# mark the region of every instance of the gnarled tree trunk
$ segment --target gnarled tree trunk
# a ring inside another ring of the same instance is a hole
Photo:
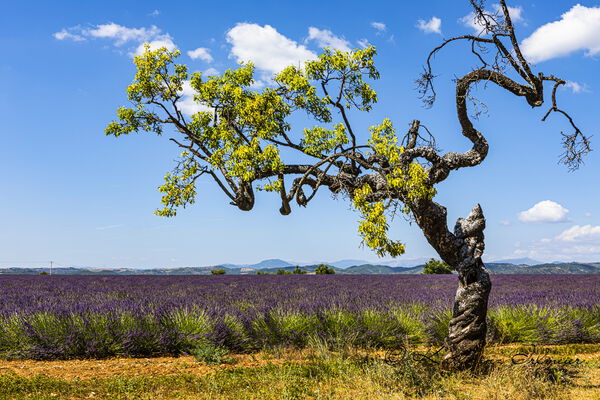
[[[449,335],[446,341],[447,354],[443,358],[443,367],[450,369],[471,369],[477,366],[482,357],[486,341],[487,325],[486,320],[488,299],[491,287],[491,282],[488,273],[483,266],[482,262],[480,260],[459,271],[459,281],[453,309],[453,316],[449,328]]]
[[[453,310],[453,315],[449,328],[449,335],[446,341],[447,353],[443,360],[446,367],[452,369],[461,369],[474,368],[481,359],[485,345],[487,326],[486,320],[487,314],[488,299],[491,288],[491,281],[481,259],[484,249],[484,236],[485,220],[480,206],[478,204],[465,219],[459,219],[455,225],[454,234],[458,240],[462,242],[459,248],[459,263],[453,266],[458,273],[459,279]]]
[[[422,199],[416,202],[415,218],[429,242],[443,259],[447,263],[458,272],[459,282],[453,309],[453,315],[449,328],[449,334],[446,340],[447,353],[443,359],[443,366],[448,369],[461,370],[475,368],[482,357],[487,333],[487,326],[486,322],[488,299],[491,288],[491,281],[481,259],[484,249],[484,237],[485,219],[480,205],[474,207],[467,218],[459,218],[452,233],[448,229],[447,225],[446,208],[430,200]]]

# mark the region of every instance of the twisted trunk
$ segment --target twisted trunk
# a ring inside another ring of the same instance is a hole
[[[461,370],[475,368],[483,356],[487,330],[486,318],[487,314],[488,299],[491,288],[491,281],[481,259],[484,249],[484,239],[485,219],[481,208],[478,204],[465,219],[459,218],[455,226],[454,235],[460,244],[458,250],[458,263],[453,265],[459,276],[459,281],[456,293],[452,319],[449,325],[449,333],[446,343],[447,352],[442,362],[446,368]]]
[[[454,232],[450,232],[447,227],[446,208],[430,200],[422,199],[416,202],[414,213],[416,221],[423,231],[427,239],[445,262],[458,272],[459,281],[453,309],[453,315],[449,328],[449,334],[445,343],[447,352],[442,362],[445,368],[457,370],[471,369],[477,366],[482,357],[485,345],[487,326],[486,322],[488,299],[491,288],[491,281],[481,259],[484,249],[484,240],[485,218],[479,205],[474,207],[467,218],[459,218],[455,225]]]
[[[480,259],[464,270],[459,270],[459,283],[457,288],[453,310],[453,315],[449,327],[449,334],[446,340],[447,353],[442,360],[443,366],[448,369],[459,370],[472,369],[478,365],[482,357],[486,341],[487,326],[486,322],[488,299],[491,288],[491,280]]]

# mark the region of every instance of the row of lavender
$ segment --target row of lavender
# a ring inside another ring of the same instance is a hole
[[[0,276],[0,356],[44,359],[124,355],[139,356],[186,353],[199,344],[209,342],[237,351],[251,351],[267,346],[287,345],[306,346],[312,341],[359,346],[377,346],[389,348],[405,343],[440,343],[446,334],[457,276],[389,275],[328,276],[112,276],[14,276]],[[496,275],[490,301],[490,340],[498,342],[557,343],[580,342],[600,342],[600,275]]]

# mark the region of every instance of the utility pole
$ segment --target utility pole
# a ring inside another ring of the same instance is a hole
[[[52,275],[53,269],[53,261],[50,261],[50,275]]]

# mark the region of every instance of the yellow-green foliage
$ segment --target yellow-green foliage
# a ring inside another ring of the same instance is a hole
[[[405,150],[402,146],[398,146],[398,139],[391,121],[387,118],[379,125],[370,127],[371,136],[367,143],[376,155],[381,156],[388,164],[382,171],[385,175],[389,190],[401,192],[403,200],[407,203],[402,211],[410,212],[409,204],[420,198],[431,199],[435,194],[435,188],[427,183],[428,176],[422,165],[415,161],[411,162],[408,166],[402,163],[401,157]],[[390,240],[387,233],[389,228],[385,214],[387,207],[383,200],[375,201],[369,201],[369,197],[373,192],[370,185],[366,184],[353,193],[353,205],[361,212],[362,218],[359,224],[359,232],[363,238],[363,243],[375,250],[379,256],[389,255],[395,257],[404,253],[405,249],[404,245],[399,242]]]
[[[341,100],[345,101],[344,107],[348,108],[355,107],[362,111],[370,111],[373,104],[377,102],[377,97],[376,92],[362,79],[365,73],[372,79],[379,79],[379,73],[375,67],[373,58],[376,53],[374,46],[370,46],[362,50],[355,50],[351,52],[346,52],[326,48],[317,60],[307,62],[305,67],[306,75],[309,79],[322,82],[334,79],[344,79],[344,87],[341,93]]]
[[[431,199],[436,193],[435,188],[427,184],[428,176],[422,165],[415,161],[411,162],[407,167],[401,163],[401,156],[405,151],[404,147],[398,145],[398,139],[391,121],[386,118],[381,125],[373,126],[369,128],[371,135],[368,144],[373,150],[375,154],[383,156],[390,165],[390,172],[386,173],[386,177],[388,186],[391,190],[399,190],[406,193],[406,197],[410,203],[419,198],[424,198]]]
[[[346,127],[340,123],[334,126],[334,129],[330,130],[323,127],[318,126],[308,129],[304,129],[304,137],[301,143],[304,148],[304,152],[308,154],[317,156],[321,154],[327,154],[333,151],[337,147],[341,146],[349,142],[346,132]]]
[[[280,146],[285,145],[318,159],[332,157],[341,162],[339,154],[351,151],[357,144],[346,114],[347,109],[370,111],[377,100],[377,92],[362,78],[379,79],[379,74],[372,60],[376,53],[374,46],[348,52],[326,49],[317,59],[306,62],[303,68],[289,66],[273,77],[274,86],[258,90],[254,89],[254,66],[249,62],[220,75],[204,77],[201,72],[189,73],[185,65],[174,63],[180,52],[162,48],[153,50],[147,45],[143,54],[134,58],[136,69],[134,80],[126,91],[132,106],[118,108],[116,120],[107,125],[105,133],[116,137],[134,132],[153,132],[160,135],[167,124],[184,135],[183,143],[177,143],[186,149],[176,168],[164,176],[165,183],[158,188],[162,195],[162,208],[155,211],[157,215],[169,217],[176,215],[177,209],[194,203],[196,194],[196,180],[203,173],[219,175],[231,186],[252,184],[255,180],[262,181],[256,188],[270,192],[283,193],[285,164],[281,157]],[[382,124],[370,128],[371,135],[368,144],[376,154],[385,158],[390,167],[385,172],[390,192],[401,192],[405,201],[409,202],[422,197],[431,198],[436,192],[427,182],[427,173],[419,163],[403,164],[400,159],[403,152],[390,120],[386,118]],[[386,204],[370,200],[367,186],[351,194],[355,205],[364,217],[358,228],[366,244],[382,256],[386,254],[396,256],[404,253],[404,246],[387,238]],[[287,135],[291,128],[286,119],[295,111],[304,111],[322,125],[304,128],[302,137],[291,140]],[[178,106],[189,83],[200,110],[191,116],[184,116]],[[339,116],[343,123],[334,123],[333,116]]]
[[[371,136],[367,143],[373,150],[375,154],[383,156],[389,164],[394,165],[399,163],[400,159],[400,155],[404,152],[404,148],[398,145],[398,139],[390,119],[385,118],[381,124],[369,127],[369,129]]]
[[[194,158],[192,158],[188,152],[184,152],[180,155],[181,160],[177,169],[172,173],[167,173],[165,177],[165,183],[158,188],[163,195],[161,202],[166,206],[164,208],[155,210],[155,214],[161,216],[172,216],[176,215],[176,208],[185,206],[194,203],[196,192],[194,183],[196,174],[199,172],[200,167]]]
[[[393,257],[403,254],[405,250],[405,246],[399,242],[390,240],[387,236],[387,232],[389,228],[385,214],[386,207],[384,205],[383,201],[373,202],[369,202],[367,199],[372,192],[371,188],[367,183],[362,187],[354,192],[353,201],[354,206],[361,212],[362,219],[359,223],[358,231],[363,238],[363,242],[369,247],[375,250],[380,257],[388,254]]]
[[[316,86],[312,85],[304,71],[294,66],[289,66],[274,76],[275,81],[280,85],[282,94],[287,98],[291,108],[304,110],[319,122],[331,122],[332,118],[329,106],[329,100],[325,97],[318,96]]]

